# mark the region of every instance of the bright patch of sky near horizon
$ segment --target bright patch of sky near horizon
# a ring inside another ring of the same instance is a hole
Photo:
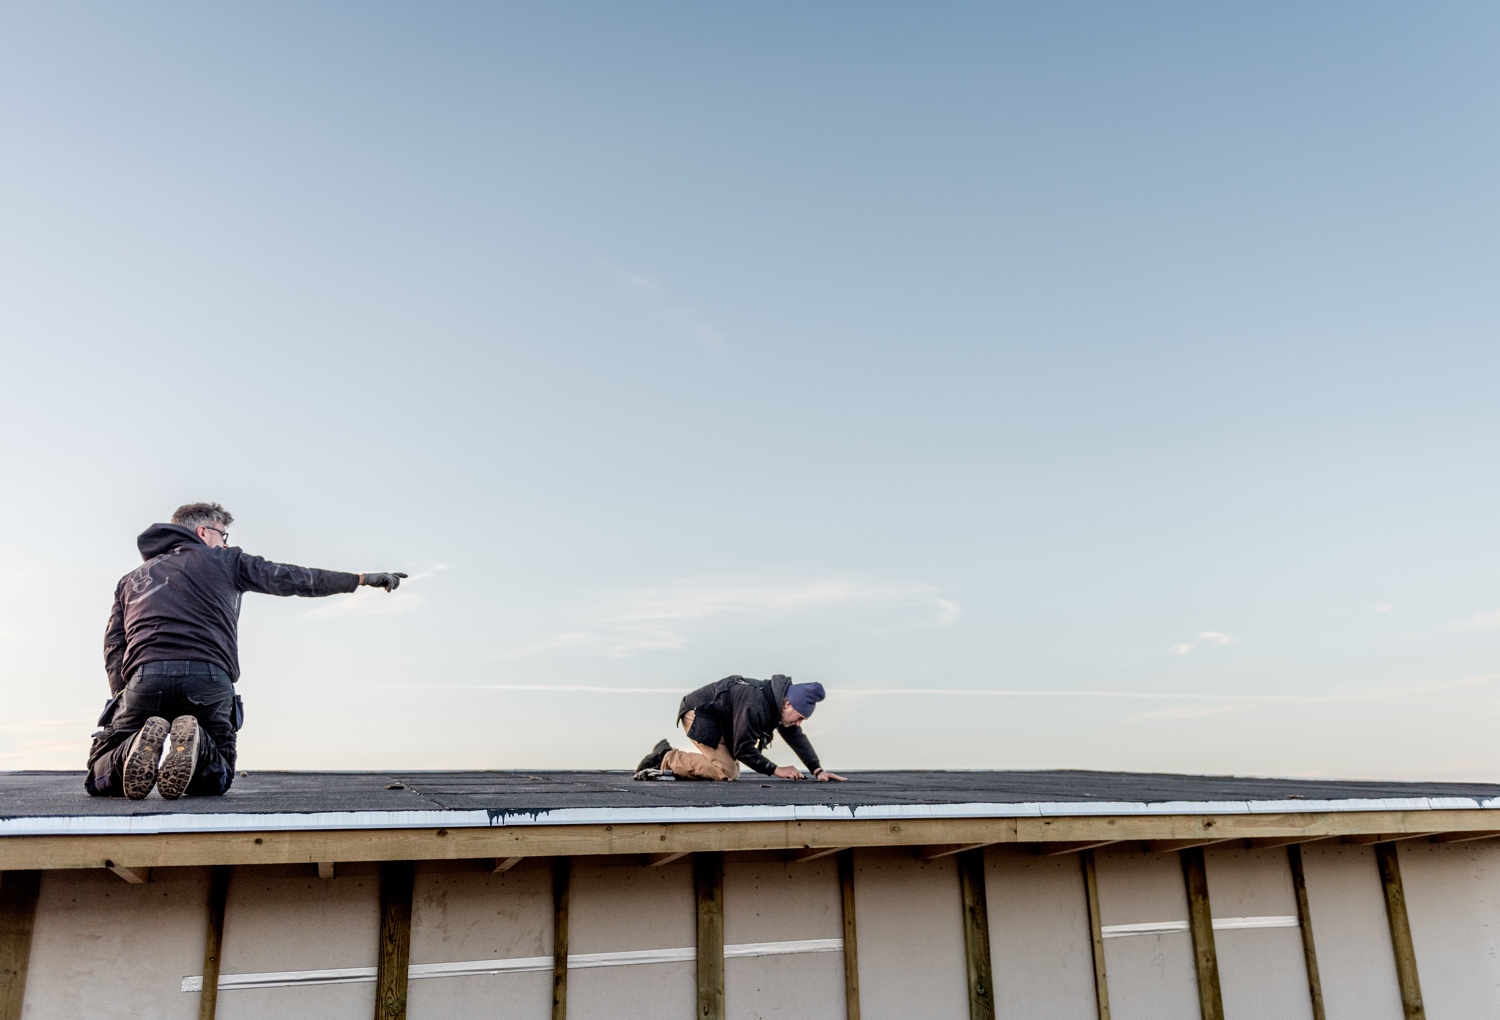
[[[218,499],[236,514],[233,543],[276,560],[353,570],[408,569],[406,587],[316,602],[247,596],[242,620],[243,768],[628,767],[669,729],[678,693],[732,672],[822,680],[832,692],[808,728],[829,766],[1130,769],[1500,780],[1500,482],[1494,469],[1500,237],[1500,10],[1491,4],[828,4],[0,5],[0,686],[0,768],[79,768],[105,688],[98,648],[115,580],[137,562],[134,535],[185,500]]]

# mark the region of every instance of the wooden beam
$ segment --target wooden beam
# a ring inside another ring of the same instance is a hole
[[[837,854],[849,848],[845,847],[826,847],[824,848],[809,848],[799,851],[792,851],[788,857],[788,863],[803,863],[820,859]]]
[[[955,855],[968,850],[980,849],[994,844],[986,842],[980,843],[965,843],[918,847],[916,855],[919,860],[929,861]]]
[[[1247,849],[1270,849],[1321,842],[1338,837],[1295,835],[1293,836],[1261,837],[1249,838],[1244,841]]]
[[[856,913],[854,886],[854,862],[852,849],[843,849],[837,854],[837,865],[841,896],[843,932],[846,1009],[846,1020],[861,1020],[858,962]]]
[[[970,849],[957,854],[957,865],[964,922],[964,931],[969,989],[969,1020],[995,1020],[995,1010],[984,857],[984,849]]]
[[[218,988],[222,955],[223,933],[230,873],[231,869],[226,866],[216,866],[210,869],[210,876],[207,907],[207,925],[198,1016],[200,1020],[215,1020]]]
[[[1313,1020],[1327,1020],[1322,991],[1301,849],[1300,844],[1287,845],[1286,851],[1293,884],[1304,952],[1305,967],[1309,989]]]
[[[567,1020],[568,976],[568,959],[570,948],[569,913],[571,874],[571,857],[555,857],[551,861],[553,904],[553,965],[552,1020]]]
[[[502,873],[510,870],[526,858],[518,856],[495,858],[492,868],[492,873]]]
[[[1037,854],[1045,856],[1058,856],[1112,846],[1124,842],[1130,842],[1126,840],[1108,839],[1109,840],[1043,843],[1037,845]]]
[[[645,864],[648,867],[661,867],[665,865],[676,861],[689,855],[690,851],[675,851],[673,852],[646,855]]]
[[[1346,844],[1363,845],[1385,842],[1395,842],[1408,839],[1427,838],[1437,834],[1429,832],[1418,832],[1402,834],[1385,833],[1373,834],[1355,834],[1342,837],[1342,842]]]
[[[0,872],[0,1020],[21,1020],[41,877],[40,870],[13,871]]]
[[[696,1020],[725,1020],[724,975],[724,855],[719,852],[704,852],[693,855],[693,872],[697,919],[696,953],[697,991],[697,1007]]]
[[[528,856],[655,854],[665,852],[799,850],[808,847],[908,847],[921,845],[999,843],[1045,844],[1064,852],[1116,842],[1200,837],[1308,840],[1366,833],[1488,833],[1500,831],[1500,808],[1354,812],[1265,813],[1203,816],[1155,815],[1002,818],[806,819],[793,821],[645,823],[491,826],[452,828],[234,832],[220,831],[122,835],[8,836],[0,840],[0,870],[98,868],[110,862],[131,868],[215,865],[313,864],[319,861],[464,860]]]
[[[1408,915],[1399,866],[1398,851],[1394,841],[1375,844],[1374,850],[1386,902],[1388,919],[1405,1020],[1426,1020]]]
[[[1146,853],[1166,853],[1230,842],[1236,840],[1213,837],[1205,838],[1204,837],[1173,840],[1161,840],[1143,841],[1142,848]]]
[[[128,867],[116,864],[111,861],[106,861],[105,865],[108,869],[128,883],[133,884],[145,884],[149,881],[150,868]]]
[[[1202,1020],[1224,1020],[1224,1013],[1213,930],[1204,854],[1201,846],[1180,851],[1189,909],[1189,927],[1193,941],[1195,967]]]
[[[1089,917],[1096,998],[1097,1020],[1110,1020],[1110,1009],[1105,961],[1095,856],[1092,850],[1085,850],[1080,853]]]
[[[317,862],[317,873],[320,880],[332,880],[336,875],[336,866],[334,862]]]
[[[381,918],[378,947],[374,1020],[405,1020],[407,1013],[407,994],[412,903],[414,879],[414,864],[409,861],[384,862],[381,867],[379,892]]]
[[[1500,830],[1491,832],[1467,833],[1456,833],[1448,832],[1435,834],[1429,838],[1431,842],[1441,844],[1474,841],[1500,838]]]

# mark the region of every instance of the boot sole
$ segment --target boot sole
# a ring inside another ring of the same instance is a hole
[[[159,717],[150,717],[134,739],[123,769],[122,784],[126,798],[134,800],[144,799],[156,784],[158,776],[158,762],[170,728],[165,720]]]
[[[637,767],[637,772],[658,770],[664,755],[671,750],[671,744],[666,740],[660,740],[654,747],[651,753],[641,760]]]
[[[197,719],[190,715],[176,717],[171,726],[168,752],[159,769],[157,788],[163,799],[176,800],[184,794],[195,773],[199,740],[199,729]]]

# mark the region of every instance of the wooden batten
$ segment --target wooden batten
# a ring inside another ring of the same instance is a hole
[[[969,986],[970,1020],[995,1020],[995,1008],[984,858],[984,849],[972,849],[956,854],[964,923],[964,935]]]
[[[1097,1016],[1098,1020],[1111,1020],[1100,907],[1095,855],[1093,849],[1080,852],[1080,859],[1089,916]]]
[[[1225,1020],[1213,928],[1204,854],[1201,846],[1180,851],[1189,908],[1189,928],[1193,943],[1195,968],[1202,1020]]]
[[[36,912],[42,873],[37,870],[0,872],[0,1020],[21,1020]]]
[[[492,873],[502,873],[511,870],[522,861],[525,857],[514,856],[512,857],[496,858],[493,863],[492,868]]]
[[[1301,847],[1297,843],[1286,847],[1298,913],[1313,1020],[1326,1020],[1326,1015],[1313,931],[1313,926],[1307,890]]]
[[[207,925],[198,1015],[200,1020],[215,1020],[222,955],[224,925],[231,869],[225,865],[211,868],[207,909]]]
[[[846,1008],[846,1020],[861,1020],[856,912],[854,881],[854,851],[850,849],[840,850],[837,856],[837,865],[841,896]]]
[[[724,967],[724,862],[722,852],[704,852],[693,855],[693,874],[697,919],[696,951],[697,1020],[725,1020]]]
[[[825,858],[840,853],[848,847],[823,847],[821,848],[808,848],[798,851],[792,851],[788,857],[789,863],[804,863]]]
[[[1394,956],[1403,1009],[1404,1020],[1425,1020],[1425,1013],[1416,963],[1415,954],[1400,871],[1397,845],[1393,842],[1383,842],[1375,845],[1376,860],[1384,893]]]
[[[375,1008],[375,1020],[407,1020],[407,995],[414,871],[414,864],[409,861],[393,861],[382,864],[380,874],[380,927],[377,962]]]
[[[553,905],[553,949],[552,1020],[567,1020],[568,980],[568,959],[570,948],[569,915],[571,872],[571,858],[558,856],[551,861]]]

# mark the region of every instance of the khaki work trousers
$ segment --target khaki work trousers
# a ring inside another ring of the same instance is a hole
[[[733,756],[726,743],[721,742],[715,749],[694,740],[698,753],[676,750],[669,750],[663,758],[661,768],[681,778],[722,781],[735,780],[740,772],[741,765]],[[684,730],[691,730],[696,712],[690,709],[681,720]]]

